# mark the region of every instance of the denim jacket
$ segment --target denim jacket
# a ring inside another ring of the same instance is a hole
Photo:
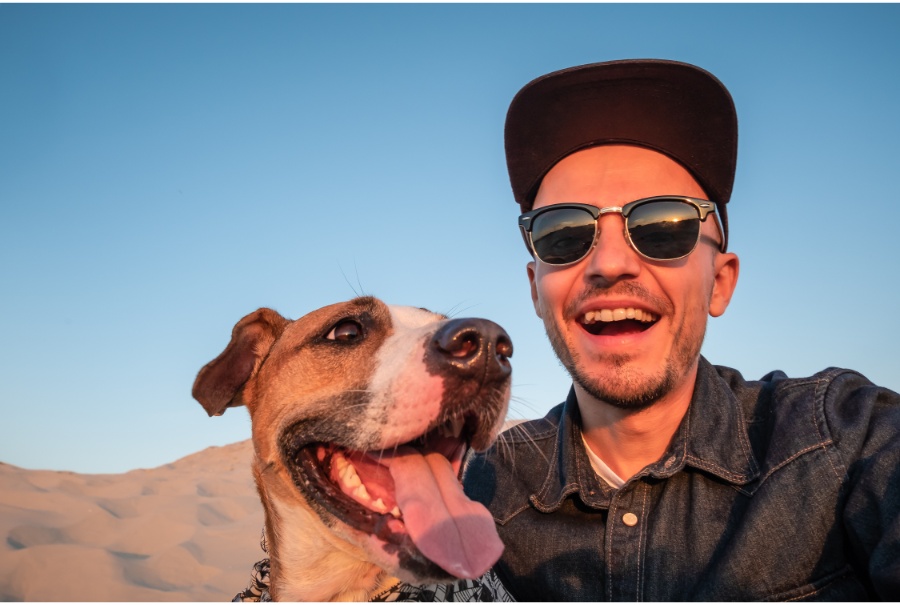
[[[540,420],[524,423],[506,432],[492,449],[468,460],[465,477],[466,493],[490,508],[507,549],[493,570],[513,598],[526,601],[847,600],[900,599],[900,396],[851,371],[832,368],[809,378],[790,379],[778,371],[749,383],[736,370],[713,366],[702,358],[691,404],[665,455],[615,490],[595,476],[580,438],[580,418],[574,393]]]

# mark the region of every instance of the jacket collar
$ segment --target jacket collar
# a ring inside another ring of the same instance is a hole
[[[625,485],[642,477],[667,478],[689,466],[712,474],[731,484],[745,485],[759,476],[759,468],[751,450],[748,429],[738,402],[728,384],[705,358],[701,357],[694,391],[690,405],[667,451],[661,458],[627,481]],[[547,513],[558,509],[569,494],[578,493],[583,503],[596,508],[607,508],[611,497],[615,490],[597,477],[591,466],[581,438],[581,418],[573,388],[566,399],[558,425],[555,452],[542,487],[529,498],[537,509]]]

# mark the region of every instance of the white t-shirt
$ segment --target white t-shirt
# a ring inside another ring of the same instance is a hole
[[[611,486],[617,489],[622,487],[625,481],[609,468],[603,461],[590,447],[587,443],[582,432],[582,442],[584,443],[586,451],[592,467],[598,476]]]

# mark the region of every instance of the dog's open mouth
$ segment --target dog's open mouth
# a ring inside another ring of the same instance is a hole
[[[459,471],[477,423],[475,416],[454,418],[438,426],[416,440],[383,450],[361,452],[350,450],[333,443],[313,443],[285,452],[290,460],[295,483],[332,515],[354,528],[372,535],[399,552],[407,550],[413,545],[429,560],[454,576],[469,578],[480,576],[496,561],[502,549],[492,518],[484,506],[466,498],[458,479]]]

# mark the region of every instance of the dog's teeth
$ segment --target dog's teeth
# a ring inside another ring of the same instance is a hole
[[[351,488],[356,488],[361,485],[361,481],[355,469],[351,464],[347,464],[345,468],[342,471],[341,477],[344,483]]]
[[[390,512],[390,514],[394,517],[399,519],[401,516],[401,512],[398,506],[395,506]]]
[[[439,427],[439,431],[441,436],[449,438],[459,438],[462,432],[464,425],[464,420],[461,418],[453,418],[452,420],[448,421]]]
[[[365,486],[360,483],[353,491],[353,495],[358,498],[362,500],[372,500]]]
[[[347,460],[341,456],[336,456],[334,460],[333,464],[341,483],[348,488],[351,489],[355,488],[362,484],[355,467]]]
[[[372,508],[378,512],[383,514],[387,512],[387,508],[382,499],[378,497],[372,504]]]

